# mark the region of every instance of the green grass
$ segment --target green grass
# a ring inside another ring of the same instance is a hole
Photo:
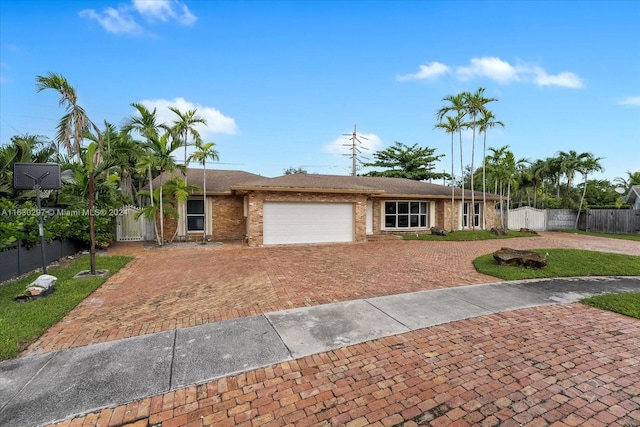
[[[515,280],[543,278],[587,276],[640,276],[640,257],[629,255],[570,249],[539,249],[534,251],[546,257],[548,264],[545,269],[530,269],[514,266],[502,266],[495,263],[492,254],[484,255],[475,259],[473,263],[477,271],[505,280]],[[599,308],[633,317],[640,318],[640,293],[627,293],[596,296],[584,299],[583,303]]]
[[[618,313],[640,319],[640,293],[626,293],[624,294],[613,294],[593,296],[582,300],[583,303],[598,308]]]
[[[478,272],[507,280],[583,276],[640,276],[640,257],[636,256],[574,249],[538,249],[534,250],[547,259],[547,267],[543,269],[532,269],[515,266],[498,265],[494,262],[493,254],[484,255],[475,259],[473,263]]]
[[[89,277],[78,279],[73,279],[74,275],[83,270],[90,270],[89,256],[85,256],[58,267],[48,269],[48,274],[57,277],[55,291],[49,296],[24,303],[15,303],[14,298],[20,294],[24,294],[26,287],[36,279],[41,273],[35,272],[19,280],[6,283],[0,287],[0,360],[10,359],[18,356],[28,345],[32,343],[45,331],[60,320],[72,309],[127,263],[132,258],[126,257],[111,257],[101,256],[96,258],[96,269],[104,269],[109,270],[109,274],[104,277]]]
[[[522,237],[539,237],[538,234],[509,230],[507,235],[499,236],[488,230],[466,230],[464,231],[457,231],[451,232],[446,236],[441,236],[429,234],[403,234],[402,237],[405,240],[445,241],[474,241],[494,239],[504,239]]]
[[[560,230],[563,232],[569,233],[586,235],[600,237],[612,238],[619,239],[636,241],[640,241],[640,234],[619,234],[601,233],[589,232],[577,230]]]

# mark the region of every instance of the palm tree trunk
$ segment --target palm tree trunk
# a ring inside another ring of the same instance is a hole
[[[203,236],[203,244],[206,240],[206,227],[208,215],[207,212],[207,207],[206,186],[206,168],[207,167],[203,168],[203,203],[204,215]]]
[[[482,178],[483,204],[483,228],[485,231],[487,227],[486,218],[487,213],[486,206],[486,152],[486,131],[483,136],[483,162],[482,166],[483,170]]]
[[[464,194],[465,184],[463,160],[463,147],[462,140],[461,131],[459,133],[460,149],[460,153],[461,175],[461,184],[462,192],[461,197],[462,219],[462,230],[464,230]]]
[[[578,225],[580,214],[584,199],[586,195],[587,185],[587,179],[588,175],[586,174],[585,173],[584,187],[583,192],[578,210],[576,220],[575,227],[576,231],[578,229]]]
[[[471,208],[469,213],[470,217],[472,230],[476,231],[475,230],[475,201],[474,190],[475,192],[474,183],[474,167],[475,145],[475,124],[472,132],[472,146],[471,173],[471,179],[470,183],[471,191]]]
[[[451,198],[451,231],[454,232],[454,220],[455,202],[454,197],[455,191],[454,168],[454,136],[451,132]]]
[[[160,245],[162,246],[164,242],[164,225],[163,216],[164,218],[163,209],[163,187],[161,182],[160,189],[160,195],[159,199],[160,205],[160,221],[161,237],[161,241]]]

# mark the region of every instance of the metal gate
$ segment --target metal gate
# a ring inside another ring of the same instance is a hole
[[[532,230],[542,231],[546,230],[546,219],[547,215],[545,210],[537,209],[530,207],[523,207],[515,209],[510,209],[508,212],[508,228],[514,230],[518,230],[522,228],[526,228]]]
[[[134,206],[125,206],[120,211],[121,214],[116,217],[117,226],[116,233],[117,241],[140,241],[145,240],[147,223],[142,215],[136,220],[135,215],[140,209]]]

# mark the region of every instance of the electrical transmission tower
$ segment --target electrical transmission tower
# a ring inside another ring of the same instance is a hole
[[[354,129],[352,133],[348,134],[343,134],[343,136],[350,136],[351,144],[343,144],[344,147],[350,147],[351,153],[349,154],[343,154],[346,156],[351,157],[352,161],[352,171],[351,175],[356,177],[357,164],[359,160],[357,156],[362,154],[361,148],[366,150],[367,148],[362,145],[361,139],[367,140],[368,138],[357,134],[356,125],[354,125]]]

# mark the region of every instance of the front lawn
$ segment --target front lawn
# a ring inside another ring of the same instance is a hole
[[[593,296],[580,301],[591,306],[606,310],[611,311],[632,317],[640,319],[640,293],[626,293],[624,294],[613,294]]]
[[[477,271],[505,280],[516,280],[542,278],[585,276],[640,276],[640,257],[629,255],[570,249],[538,249],[537,252],[547,259],[548,265],[543,269],[529,269],[515,266],[497,265],[494,261],[492,253],[474,259],[474,265]],[[581,300],[585,304],[633,317],[640,318],[640,293],[627,293],[595,296]]]
[[[90,269],[89,255],[47,270],[49,274],[58,278],[52,295],[22,303],[15,302],[13,298],[24,293],[27,286],[35,280],[41,273],[35,272],[19,280],[6,283],[0,286],[0,361],[16,357],[50,327],[58,322],[71,310],[116,272],[131,260],[131,258],[118,256],[114,257],[101,256],[96,258],[96,269],[103,270],[109,270],[109,274],[103,277],[89,277],[78,279],[72,279],[80,271]]]
[[[493,254],[486,254],[475,259],[473,263],[478,272],[496,277],[505,280],[515,280],[560,277],[587,276],[640,276],[640,257],[636,256],[574,249],[537,249],[533,251],[540,253],[547,260],[548,266],[543,269],[532,269],[515,266],[498,265],[494,262]]]
[[[515,231],[510,229],[506,235],[497,235],[488,230],[465,230],[463,231],[458,231],[450,232],[445,236],[441,236],[430,234],[403,234],[402,237],[405,240],[445,241],[472,241],[496,239],[504,239],[522,237],[539,237],[539,235],[535,233]]]

